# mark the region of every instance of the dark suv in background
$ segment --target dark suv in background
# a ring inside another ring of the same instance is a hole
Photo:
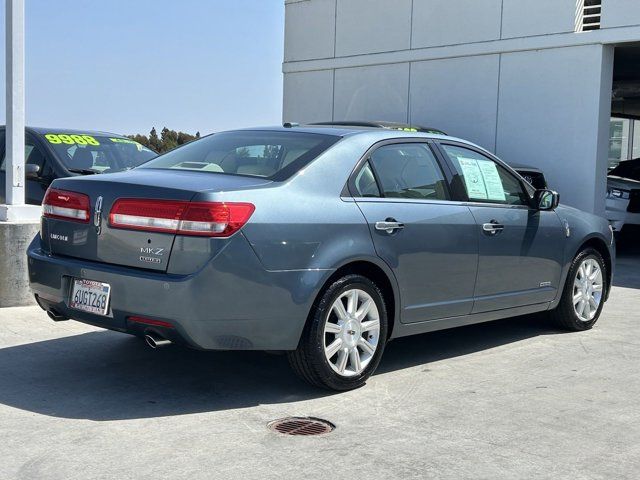
[[[36,128],[26,127],[25,139],[26,203],[40,205],[47,189],[54,179],[79,175],[88,175],[121,171],[135,167],[157,156],[155,152],[124,136],[105,132],[48,128]],[[0,163],[0,203],[6,202],[6,147],[5,128],[3,125],[0,129],[0,149],[2,156]]]

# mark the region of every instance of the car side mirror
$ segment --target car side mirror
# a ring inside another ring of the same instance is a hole
[[[540,189],[536,190],[534,198],[535,204],[538,209],[544,211],[554,210],[558,207],[559,203],[560,197],[558,193],[554,191],[546,189]]]
[[[35,164],[26,164],[25,167],[25,175],[27,179],[29,179],[34,180],[39,179],[40,171],[40,166]]]

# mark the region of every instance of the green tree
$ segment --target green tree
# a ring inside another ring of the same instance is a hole
[[[164,153],[177,147],[199,138],[200,138],[200,131],[193,135],[187,133],[171,130],[166,127],[163,128],[159,137],[155,127],[153,127],[150,132],[148,137],[140,134],[128,135],[129,138],[159,153]]]
[[[159,138],[156,131],[155,127],[153,127],[150,132],[149,139],[150,148],[160,153],[162,153],[162,143]]]

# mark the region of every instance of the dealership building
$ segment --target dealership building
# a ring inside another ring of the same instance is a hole
[[[560,191],[563,202],[604,216],[607,169],[622,161],[640,156],[640,0],[286,0],[286,13],[284,73],[284,121],[303,123],[334,120],[387,120],[433,127],[480,144],[508,162],[537,166],[545,172],[550,186]]]

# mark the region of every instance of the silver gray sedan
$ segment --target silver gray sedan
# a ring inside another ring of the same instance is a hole
[[[30,282],[38,304],[55,320],[72,319],[145,338],[152,348],[175,343],[199,349],[286,351],[295,372],[315,386],[344,391],[361,386],[376,369],[388,341],[398,337],[544,311],[566,330],[587,330],[596,323],[610,290],[615,251],[612,232],[606,220],[559,204],[557,192],[536,189],[491,153],[469,142],[437,134],[359,127],[286,125],[282,127],[222,132],[188,144],[127,172],[55,180],[45,197],[41,232],[28,248]]]

